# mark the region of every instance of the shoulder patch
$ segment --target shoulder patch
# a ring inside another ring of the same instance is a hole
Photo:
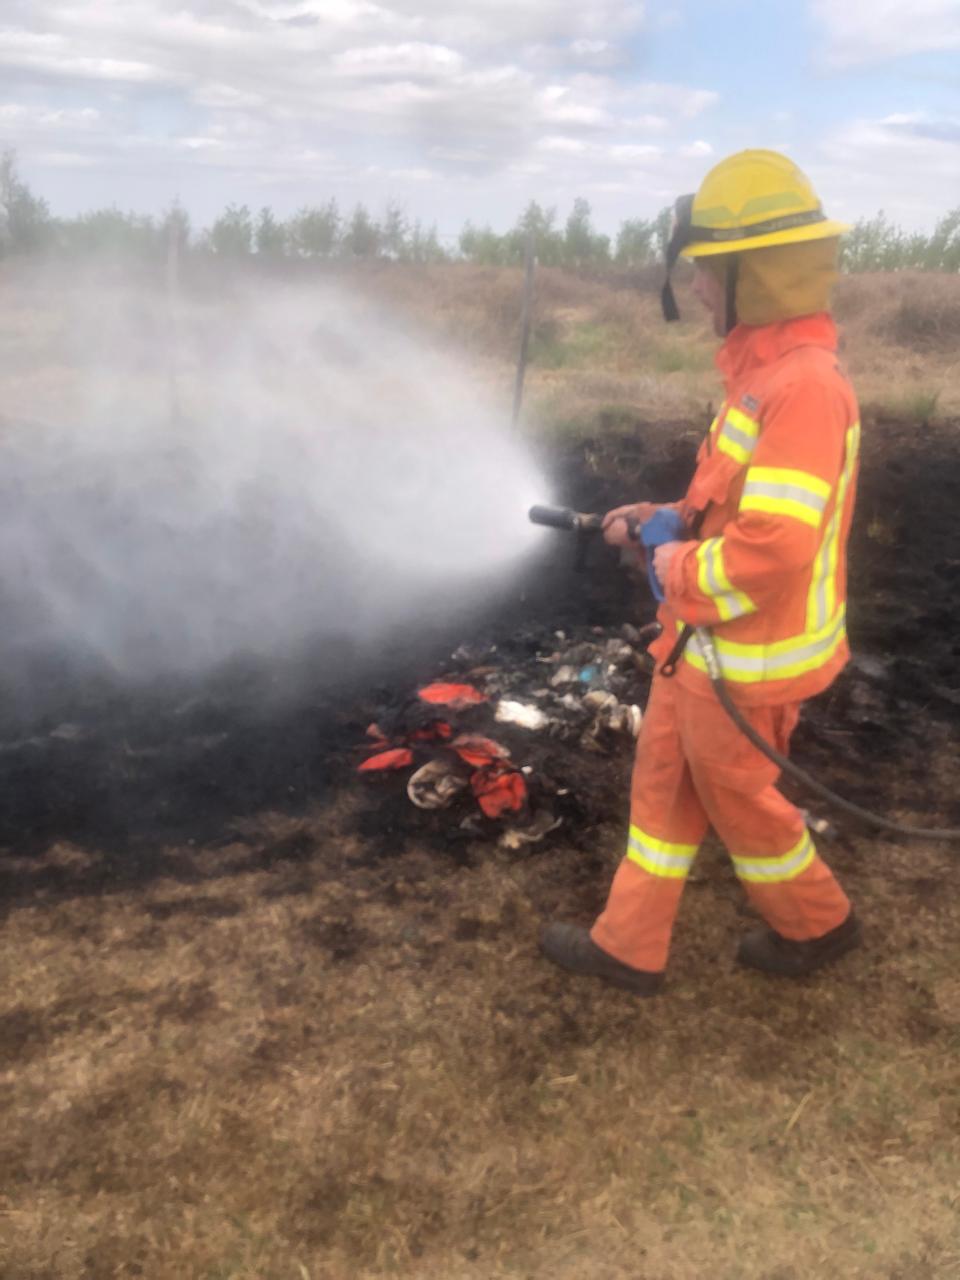
[[[746,394],[741,397],[741,403],[744,408],[755,414],[760,408],[760,401],[752,395]]]

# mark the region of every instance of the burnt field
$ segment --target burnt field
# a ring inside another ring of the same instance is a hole
[[[273,666],[241,658],[207,678],[127,688],[36,654],[26,689],[7,690],[0,713],[0,1093],[0,1277],[298,1277],[415,1276],[746,1277],[792,1280],[819,1274],[912,1280],[960,1273],[957,1201],[960,1112],[960,908],[955,889],[960,849],[880,838],[839,819],[825,850],[864,918],[867,946],[818,980],[787,984],[733,971],[732,954],[748,913],[721,850],[705,849],[682,905],[667,996],[651,1004],[560,976],[537,957],[536,928],[553,914],[587,921],[600,906],[623,840],[631,746],[627,733],[597,732],[585,745],[582,713],[545,690],[567,650],[581,663],[617,651],[616,696],[642,704],[649,678],[634,632],[653,616],[647,594],[599,544],[579,548],[559,533],[525,579],[506,584],[489,610],[429,635],[401,632],[379,653],[331,637]],[[921,825],[960,825],[957,748],[960,731],[960,431],[956,422],[921,427],[884,419],[868,424],[851,567],[850,638],[857,657],[832,690],[808,707],[793,749],[796,759],[853,801]],[[466,799],[435,813],[409,804],[405,775],[358,776],[368,724],[400,719],[421,683],[468,679],[491,698],[457,726],[496,737],[530,773],[531,797],[559,823],[538,840],[504,848],[501,824],[476,819]],[[675,498],[689,470],[700,426],[619,427],[553,449],[546,460],[560,500],[598,511],[638,497]],[[502,696],[557,709],[552,727],[537,731],[493,720]]]

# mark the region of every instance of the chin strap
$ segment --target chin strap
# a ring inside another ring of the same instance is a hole
[[[736,295],[739,270],[739,254],[732,254],[727,257],[726,263],[724,332],[728,335],[736,326],[738,322],[736,306]]]
[[[666,276],[661,292],[661,305],[664,318],[667,322],[679,322],[680,316],[671,281],[671,274],[682,251],[690,243],[692,226],[691,221],[694,196],[690,194],[678,198],[675,203],[671,232],[665,253]]]

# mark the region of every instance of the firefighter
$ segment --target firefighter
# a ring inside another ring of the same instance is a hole
[[[802,813],[777,790],[778,769],[740,733],[714,696],[695,637],[680,650],[684,624],[711,627],[728,686],[740,709],[764,738],[785,753],[803,701],[828,687],[849,658],[845,627],[846,549],[856,489],[860,427],[856,398],[837,360],[837,333],[828,309],[843,225],[826,218],[810,182],[790,160],[776,152],[751,150],[728,157],[709,172],[695,196],[678,200],[663,296],[665,318],[678,318],[669,273],[679,254],[694,260],[694,292],[713,318],[726,397],[698,454],[695,476],[678,508],[689,537],[656,548],[654,564],[666,597],[658,613],[663,632],[650,648],[656,667],[634,764],[627,849],[615,875],[605,908],[590,930],[555,921],[545,928],[541,943],[548,958],[572,972],[599,977],[644,996],[662,987],[674,920],[686,879],[708,827],[724,842],[747,896],[766,924],[742,938],[737,955],[739,963],[774,974],[807,975],[859,944],[861,932],[846,895],[818,852]],[[613,546],[633,546],[626,517],[646,520],[656,508],[644,502],[607,513],[604,538]]]

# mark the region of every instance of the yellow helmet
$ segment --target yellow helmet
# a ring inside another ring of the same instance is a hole
[[[667,250],[667,280],[663,292],[664,314],[668,320],[679,318],[668,277],[678,256],[693,258],[742,252],[760,248],[835,237],[850,229],[848,225],[828,219],[809,180],[789,158],[771,150],[747,150],[735,154],[718,163],[705,177],[696,195],[682,197],[676,202],[674,227]]]
[[[850,229],[848,225],[827,219],[812,185],[800,169],[784,155],[768,150],[747,150],[724,159],[707,174],[692,201],[690,225],[691,239],[681,251],[684,256],[693,258],[837,236]]]

